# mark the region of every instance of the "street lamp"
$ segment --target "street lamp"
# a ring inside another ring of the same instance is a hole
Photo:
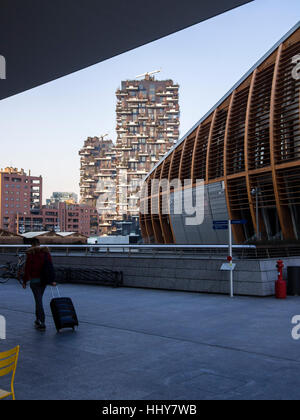
[[[259,222],[259,196],[261,192],[261,189],[258,187],[252,189],[251,194],[254,197],[256,197],[256,223],[257,227],[256,236],[258,241],[262,240],[261,239],[260,227]]]

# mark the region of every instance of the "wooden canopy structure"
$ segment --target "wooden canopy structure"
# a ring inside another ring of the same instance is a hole
[[[45,232],[29,232],[23,235],[22,235],[24,239],[24,243],[30,244],[31,238],[37,238],[40,242],[41,245],[47,245],[45,244],[52,245],[79,245],[87,243],[87,236],[78,233],[72,232],[54,232],[47,231]]]
[[[22,236],[9,232],[5,230],[0,229],[0,244],[12,245],[17,244],[23,244],[23,240]]]
[[[93,0],[53,0],[49,1],[31,0],[1,0],[0,27],[0,59],[6,62],[6,79],[1,81],[0,100],[80,70],[183,29],[252,1],[253,0],[212,0],[208,1],[190,0],[184,2],[180,0],[153,0],[149,2],[114,0],[109,1]],[[3,71],[0,66],[0,79],[3,79]]]
[[[229,219],[244,219],[248,220],[247,231],[243,225],[235,225],[233,229],[236,243],[246,243],[260,228],[261,240],[273,239],[300,240],[300,79],[296,67],[300,60],[300,22],[284,37],[248,72],[214,108],[200,120],[152,171],[147,178],[148,187],[141,204],[144,213],[140,215],[142,233],[146,242],[167,243],[176,243],[170,215],[163,212],[162,205],[162,191],[152,188],[153,180],[183,181],[188,179],[192,181],[191,186],[195,189],[197,180],[203,180],[206,186],[223,183]],[[254,191],[259,191],[259,202],[256,201]],[[159,210],[158,215],[153,212],[154,208]]]

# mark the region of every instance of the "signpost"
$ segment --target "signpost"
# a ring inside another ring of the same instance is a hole
[[[229,232],[229,250],[227,259],[228,263],[222,265],[221,270],[228,271],[229,271],[230,275],[230,297],[234,297],[233,277],[233,273],[236,266],[236,264],[233,264],[233,256],[232,225],[244,225],[248,223],[248,221],[244,219],[241,219],[237,220],[227,220],[213,221],[213,229],[216,230],[228,230]]]
[[[227,259],[230,265],[231,264],[232,264],[233,259],[232,244],[232,228],[231,221],[230,219],[228,223],[229,229],[229,255]],[[230,270],[230,297],[233,298],[233,270]]]
[[[236,264],[234,263],[226,263],[222,264],[222,265],[220,270],[223,271],[234,271],[236,267]]]

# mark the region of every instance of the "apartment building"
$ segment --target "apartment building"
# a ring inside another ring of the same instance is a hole
[[[15,232],[15,224],[21,214],[25,218],[31,219],[33,225],[40,225],[40,220],[39,213],[42,206],[42,177],[31,176],[30,171],[28,175],[23,169],[19,170],[11,167],[8,167],[0,170],[0,229],[9,230],[7,231]]]
[[[43,230],[50,231],[75,232],[88,236],[97,236],[99,232],[99,217],[96,209],[87,205],[71,204],[64,202],[58,202],[51,205],[43,206],[41,213],[43,221]]]
[[[123,81],[120,89],[116,91],[117,101],[116,113],[117,119],[117,139],[115,148],[117,165],[117,209],[119,221],[124,215],[139,219],[139,187],[142,180],[148,173],[174,145],[179,140],[179,120],[180,116],[179,101],[179,86],[171,80],[155,80],[153,72],[142,75],[143,79]],[[129,186],[124,195],[124,185]]]
[[[41,176],[38,177],[27,175],[23,169],[19,170],[15,168],[8,167],[0,171],[0,229],[16,233],[35,232],[48,230],[55,231],[77,232],[87,236],[99,234],[99,217],[96,209],[87,205],[82,205],[65,202],[55,201],[48,205],[42,205],[42,195],[43,181]]]
[[[139,191],[141,182],[147,174],[176,143],[179,137],[179,120],[180,116],[179,101],[179,86],[171,80],[156,81],[152,72],[141,76],[141,80],[129,80],[121,82],[121,87],[116,92],[117,103],[116,107],[117,137],[115,146],[111,140],[106,140],[102,137],[88,138],[79,153],[81,157],[81,177],[80,182],[81,202],[91,206],[96,206],[100,216],[100,234],[112,234],[116,231],[114,222],[124,222],[130,220],[136,223],[139,217]]]
[[[99,213],[99,225],[101,234],[106,234],[111,233],[112,225],[112,221],[117,218],[116,207],[116,196],[115,192],[116,182],[116,158],[113,141],[103,137],[89,137],[84,143],[83,148],[79,151],[80,159],[80,185],[81,203],[97,209]],[[100,198],[103,197],[102,203]]]

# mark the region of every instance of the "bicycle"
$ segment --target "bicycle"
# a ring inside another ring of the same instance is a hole
[[[8,282],[10,279],[14,279],[18,280],[19,283],[22,284],[22,280],[24,272],[25,264],[25,255],[20,255],[19,254],[17,263],[14,263],[10,261],[5,263],[5,264],[0,266],[0,278],[5,279],[7,279],[5,281],[1,280],[0,279],[0,284],[4,284]]]

